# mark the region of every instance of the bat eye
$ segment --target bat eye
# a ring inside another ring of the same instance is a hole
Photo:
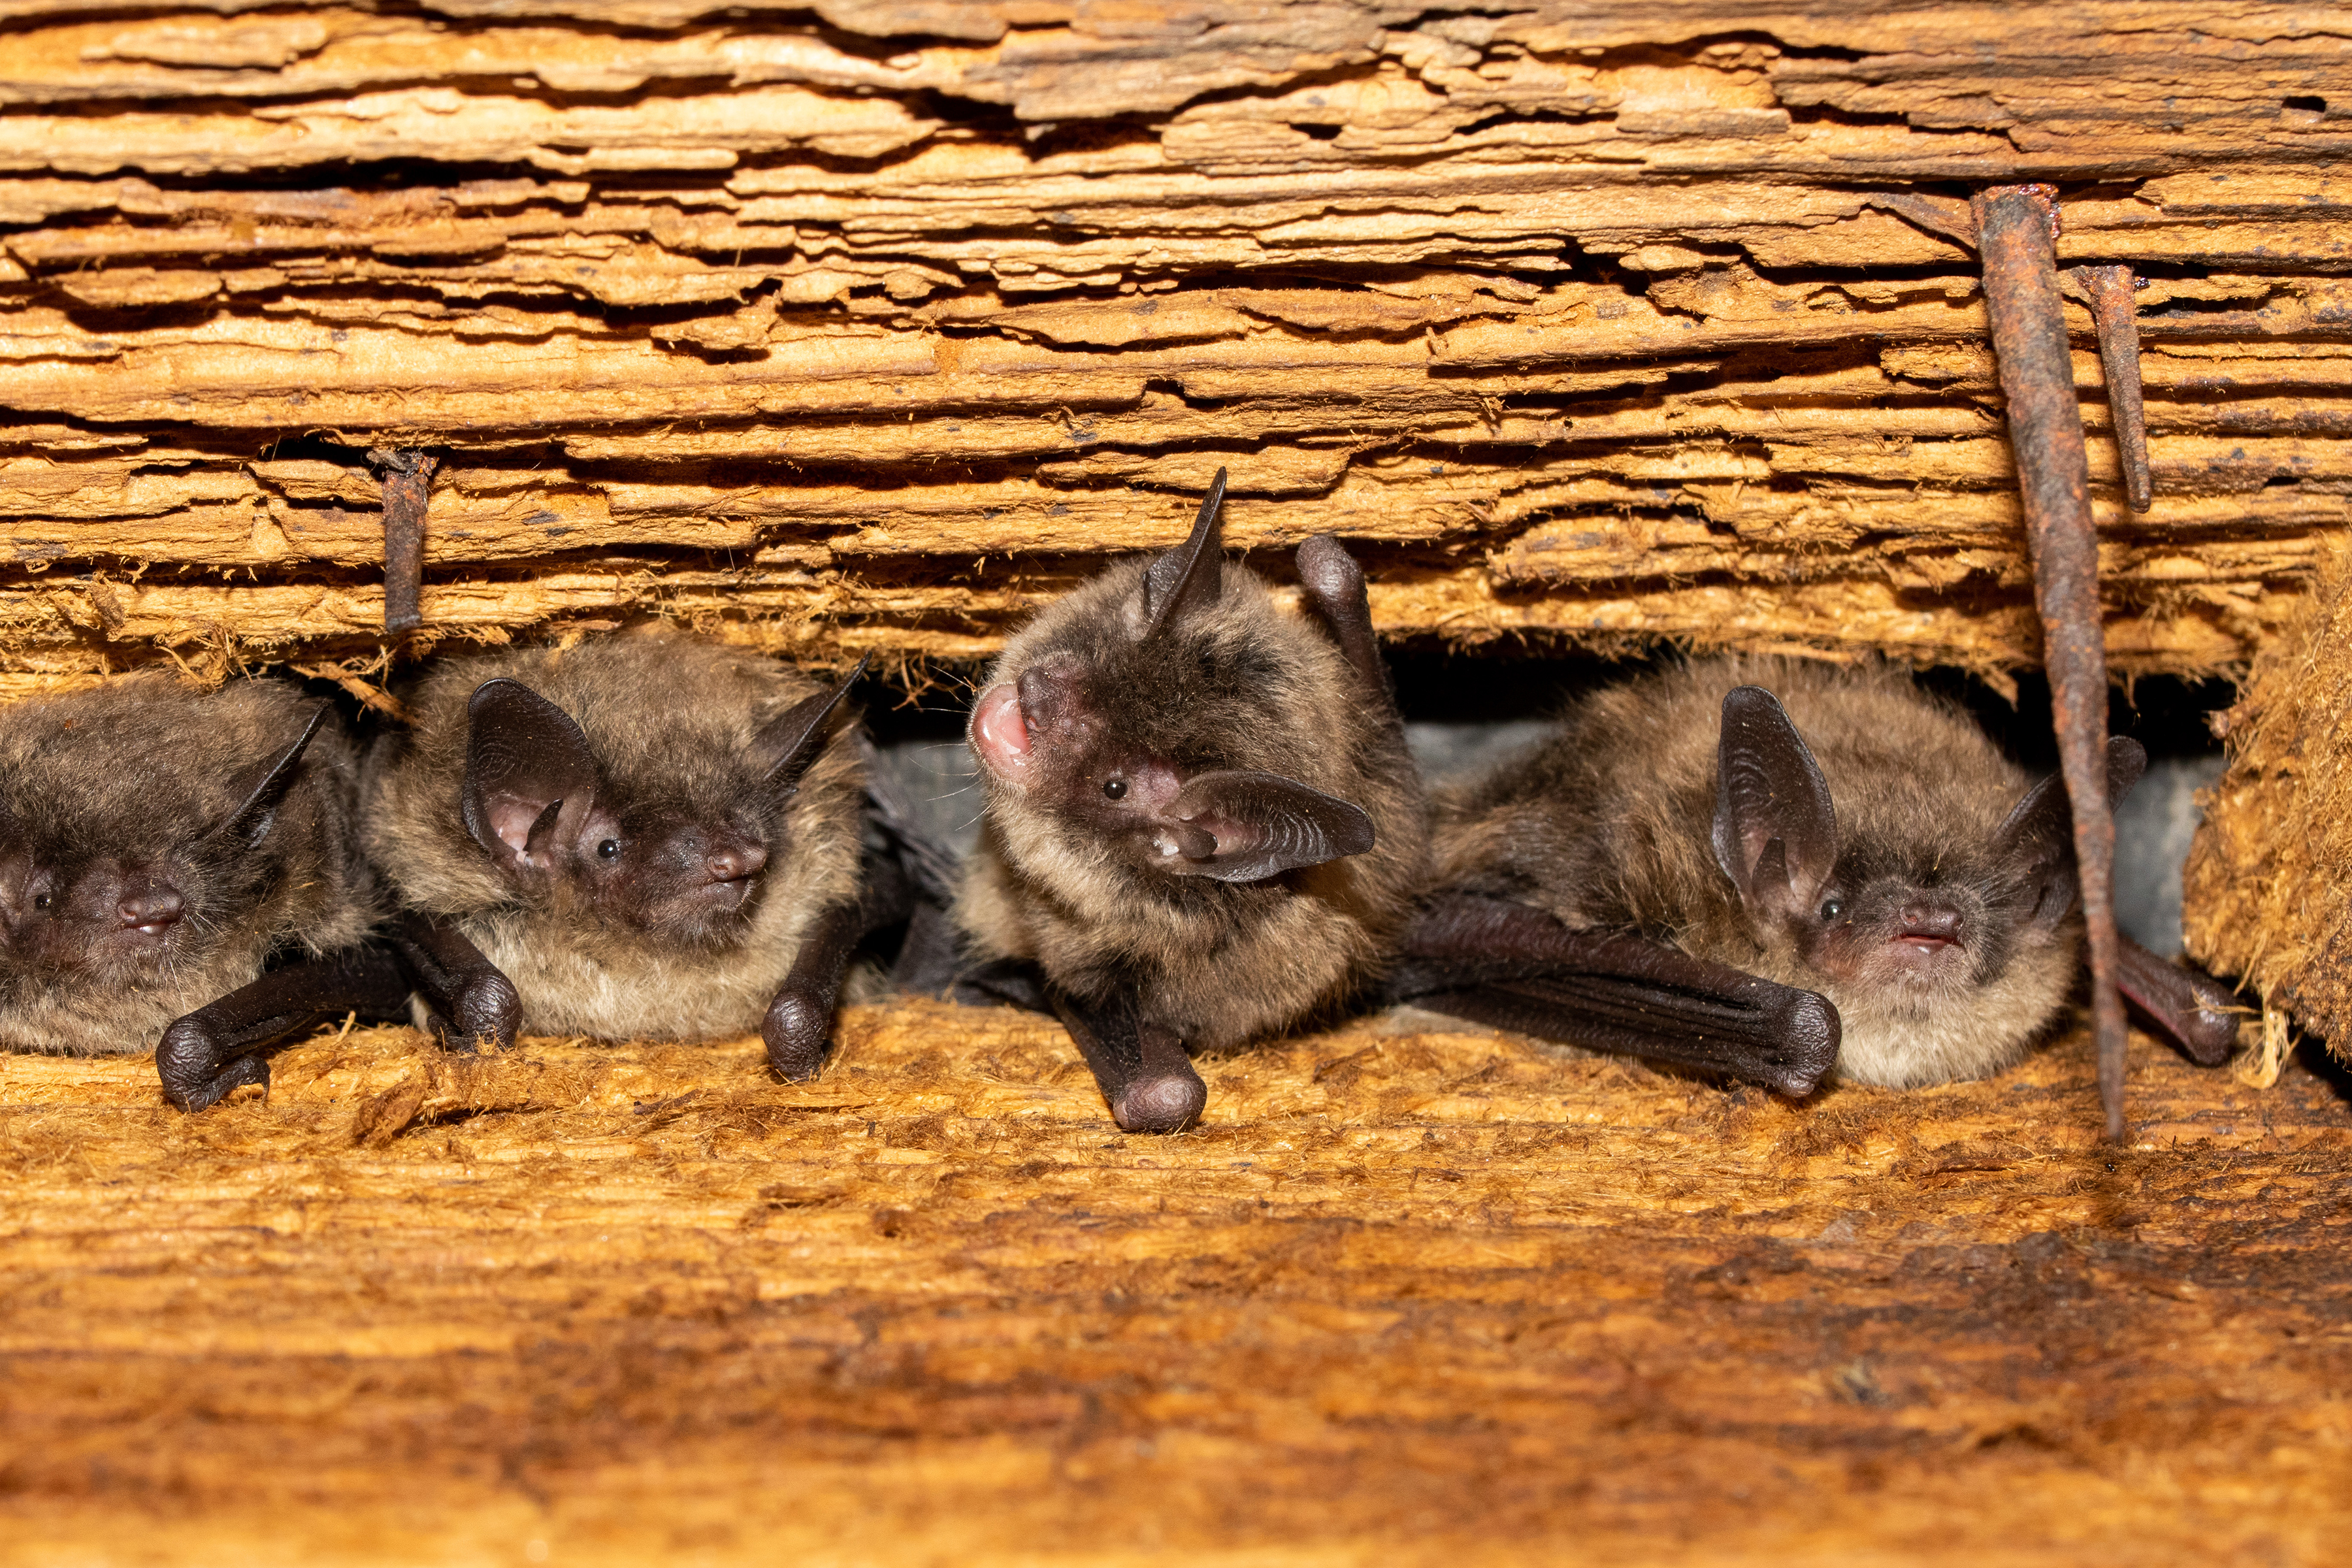
[[[620,842],[614,838],[608,838],[600,842],[596,847],[596,852],[600,858],[609,861],[617,858],[621,851]]]
[[[1118,776],[1107,780],[1103,787],[1105,795],[1113,801],[1124,798],[1128,793],[1129,786],[1127,781]]]
[[[52,907],[53,900],[50,894],[44,892],[36,895],[33,900],[33,907],[37,910],[47,910]]]
[[[1845,911],[1843,901],[1833,897],[1825,900],[1822,905],[1819,911],[1820,919],[1824,922],[1834,921]]]

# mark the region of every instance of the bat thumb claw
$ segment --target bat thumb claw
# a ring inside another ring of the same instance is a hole
[[[1833,1004],[1811,992],[1792,991],[1778,1024],[1781,1045],[1759,1076],[1773,1090],[1798,1100],[1812,1094],[1836,1068],[1842,1038],[1842,1020]]]
[[[768,1010],[761,1031],[772,1068],[786,1081],[803,1081],[816,1077],[824,1065],[831,1029],[831,1009],[814,997],[789,987],[777,995]]]
[[[1111,1107],[1114,1119],[1122,1131],[1141,1133],[1173,1133],[1193,1123],[1206,1107],[1206,1085],[1188,1068],[1181,1073],[1171,1071],[1137,1079],[1127,1084]]]
[[[174,1021],[165,1031],[156,1054],[159,1076],[166,1100],[183,1111],[194,1112],[209,1108],[236,1089],[249,1084],[268,1085],[269,1068],[266,1058],[257,1056],[238,1057],[224,1064],[219,1061],[219,1044],[199,1016],[191,1015]]]

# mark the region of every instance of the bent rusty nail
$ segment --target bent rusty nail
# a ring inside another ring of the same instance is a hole
[[[2082,902],[2088,932],[2099,1084],[2108,1139],[2124,1137],[2125,1016],[2116,983],[2120,956],[2112,898],[2113,824],[2108,799],[2106,752],[2107,683],[2098,593],[2096,542],[2088,499],[2087,457],[2055,264],[2056,193],[2050,186],[2028,185],[1990,189],[1975,197],[1985,297],[2020,485],[2063,772],[2070,800]]]
[[[2080,287],[2092,310],[2128,503],[2134,511],[2147,512],[2152,503],[2152,482],[2146,431],[2136,310],[2136,283],[2130,268],[2120,265],[2075,268],[2070,275]]]
[[[430,480],[439,458],[417,448],[371,448],[368,458],[378,470],[382,490],[384,539],[384,629],[388,637],[402,637],[420,629],[424,530]]]

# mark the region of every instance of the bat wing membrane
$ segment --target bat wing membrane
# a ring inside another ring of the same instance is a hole
[[[1455,892],[1438,896],[1417,917],[1383,992],[1388,1002],[1405,1002],[1562,1043],[1725,1074],[1797,1097],[1812,1092],[1835,1066],[1843,1026],[1834,1005],[1814,993],[1791,988],[1637,937],[1577,931],[1541,910],[1507,900]]]

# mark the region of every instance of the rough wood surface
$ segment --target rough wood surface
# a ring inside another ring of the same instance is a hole
[[[768,1079],[757,1045],[603,1048],[544,1040],[478,1063],[441,1058],[406,1029],[325,1036],[280,1059],[275,1093],[191,1120],[161,1109],[148,1063],[0,1058],[0,1562],[868,1562],[2325,1563],[2352,1526],[2345,1204],[2352,1143],[2341,1088],[2296,1066],[2266,1095],[2136,1041],[2130,1145],[2101,1147],[2086,1040],[2073,1036],[1995,1081],[1905,1095],[1842,1088],[1803,1107],[1398,1019],[1213,1060],[1208,1124],[1170,1141],[1120,1137],[1058,1029],[1009,1013],[854,1009],[836,1066],[804,1087]]]
[[[2341,1056],[2352,1056],[2352,794],[2347,794],[2347,740],[2352,738],[2352,552],[2339,543],[2330,551],[2299,616],[2255,661],[2235,706],[2221,717],[2228,767],[2210,792],[2184,874],[2184,934],[2188,952],[2218,973],[2242,976],[2250,994],[2323,1039]]]
[[[805,651],[970,658],[1110,552],[1166,542],[1210,470],[1233,467],[1234,541],[1265,546],[1333,529],[1365,546],[1383,630],[1461,643],[1524,637],[1868,651],[1998,673],[2035,658],[2014,499],[1970,256],[1953,237],[1969,184],[2037,177],[2064,184],[2063,258],[2139,268],[2158,503],[2146,519],[2122,511],[2087,314],[2075,315],[2117,667],[2200,673],[2240,666],[2284,616],[2352,494],[2352,41],[2326,10],[2119,0],[2060,6],[1530,6],[1493,15],[1401,5],[825,4],[807,12],[709,8],[691,0],[484,0],[406,13],[220,3],[164,10],[0,0],[0,683],[22,688],[149,657],[364,658],[382,615],[371,446],[429,444],[446,454],[429,516],[427,621],[440,635],[495,639],[552,625],[665,613]]]

